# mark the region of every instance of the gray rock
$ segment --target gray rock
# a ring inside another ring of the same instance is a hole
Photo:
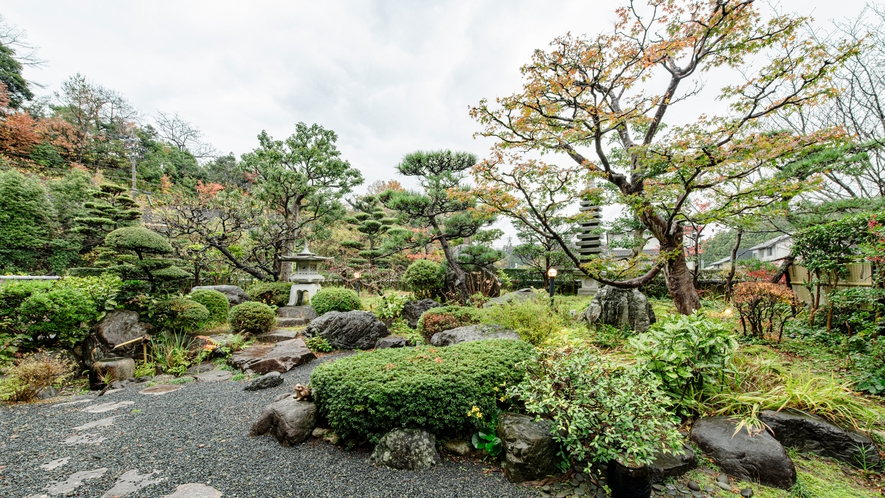
[[[531,299],[537,299],[538,295],[536,289],[524,288],[506,294],[502,296],[490,299],[488,301],[483,307],[488,307],[508,303],[512,301],[521,301]]]
[[[228,364],[244,371],[249,370],[261,374],[265,374],[274,371],[281,373],[287,372],[293,368],[313,360],[315,356],[306,345],[302,339],[293,339],[272,344],[265,344],[248,347],[233,354],[228,360]]]
[[[441,306],[441,304],[432,299],[423,299],[416,301],[409,301],[405,303],[401,312],[401,317],[412,329],[417,328],[419,319],[423,313],[430,309]]]
[[[197,382],[222,382],[227,381],[231,379],[233,375],[231,371],[227,370],[213,370],[195,375],[194,377]]]
[[[839,460],[845,463],[859,467],[864,463],[869,466],[877,466],[880,460],[876,446],[872,439],[862,434],[836,426],[818,417],[795,410],[787,409],[779,412],[771,411],[763,411],[758,418],[769,428],[775,438],[785,447],[796,448],[800,451],[809,452]]]
[[[469,443],[465,441],[461,440],[449,440],[444,443],[443,448],[450,453],[461,456],[466,456],[472,454],[472,449]]]
[[[248,435],[252,437],[269,433],[274,436],[282,446],[289,446],[303,442],[311,435],[317,423],[317,409],[314,403],[307,401],[296,401],[293,396],[288,396],[265,407],[258,420],[253,425]]]
[[[737,421],[726,417],[700,418],[693,424],[690,435],[692,441],[697,444],[704,453],[712,458],[723,471],[739,478],[758,482],[764,485],[785,489],[791,488],[796,482],[796,471],[793,463],[780,443],[766,431],[752,436],[743,428],[735,434],[737,427]]]
[[[83,350],[84,354],[84,361],[89,367],[95,360],[112,357],[139,357],[143,354],[141,341],[119,348],[113,349],[117,346],[133,340],[153,333],[155,329],[152,325],[139,321],[138,312],[122,310],[116,310],[107,313],[103,319],[93,326],[90,336],[85,341]]]
[[[311,306],[286,306],[277,309],[277,325],[283,327],[292,327],[306,325],[319,316]]]
[[[279,386],[284,382],[279,372],[273,371],[251,381],[244,389],[244,391],[255,391]]]
[[[116,380],[126,380],[134,377],[135,367],[135,361],[131,358],[109,358],[95,361],[92,365],[90,377],[95,379],[93,386],[112,382]]]
[[[243,289],[237,286],[227,285],[216,285],[212,286],[196,286],[191,289],[191,293],[197,290],[215,290],[221,292],[227,297],[230,306],[238,305],[251,300],[249,296],[243,291]]]
[[[603,286],[593,299],[588,307],[582,314],[582,319],[587,321],[591,325],[598,323],[606,324],[621,328],[628,327],[634,331],[640,333],[646,331],[656,320],[652,307],[645,295],[636,289],[621,289],[609,286]]]
[[[678,477],[697,467],[697,459],[690,447],[687,445],[683,446],[684,453],[676,454],[659,452],[655,457],[653,462],[649,466],[650,475],[653,483],[659,483],[670,477]]]
[[[493,339],[505,339],[520,340],[519,335],[513,331],[496,324],[479,324],[460,327],[436,333],[431,337],[431,344],[435,346],[449,346],[457,343]]]
[[[379,339],[375,346],[375,349],[398,348],[402,348],[407,346],[408,342],[406,338],[395,336],[388,336]]]
[[[332,311],[312,321],[303,331],[304,337],[312,337],[317,336],[325,338],[334,348],[345,350],[360,349],[365,350],[374,348],[379,338],[388,336],[389,332],[386,326],[372,313],[365,311],[336,312]]]
[[[526,415],[511,413],[506,413],[501,416],[497,429],[497,435],[503,442],[504,461],[502,465],[505,477],[511,482],[518,483],[542,478],[555,472],[557,460],[557,445],[553,439],[549,422],[544,420],[535,422],[534,418]]]
[[[186,375],[195,375],[210,371],[215,369],[215,365],[210,362],[203,362],[203,363],[189,367],[185,372]]]
[[[289,330],[284,330],[281,329],[257,336],[256,338],[258,342],[267,343],[275,343],[298,338],[298,332]]]
[[[383,436],[376,446],[370,458],[370,462],[374,464],[400,470],[425,470],[441,462],[440,456],[436,448],[436,439],[431,433],[418,429],[394,429]]]

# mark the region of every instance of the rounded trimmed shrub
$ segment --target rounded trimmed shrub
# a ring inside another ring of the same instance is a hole
[[[464,326],[478,324],[482,321],[483,311],[477,308],[457,306],[444,306],[442,307],[432,308],[423,313],[419,319],[418,324],[418,329],[425,341],[429,344],[432,337],[436,333]]]
[[[248,288],[247,293],[251,299],[268,305],[282,307],[287,305],[289,300],[292,283],[288,282],[259,282],[252,285]]]
[[[160,304],[159,317],[159,322],[163,328],[176,332],[191,332],[200,330],[206,325],[210,315],[210,311],[202,304],[196,301],[182,297],[178,297]]]
[[[249,301],[233,307],[230,311],[229,316],[229,322],[233,331],[254,334],[258,334],[270,332],[276,324],[276,312],[269,306],[261,302]]]
[[[105,238],[105,244],[110,247],[118,251],[127,250],[151,254],[168,254],[173,252],[173,249],[169,242],[160,234],[142,226],[131,226],[117,229],[109,233]]]
[[[474,426],[468,413],[475,407],[482,413],[493,413],[506,386],[520,383],[523,373],[513,367],[531,356],[533,346],[522,341],[506,340],[486,340],[461,343],[443,348],[422,347],[378,350],[359,354],[319,365],[311,375],[310,384],[313,397],[320,411],[335,432],[342,437],[377,442],[383,434],[394,428],[421,428],[440,436],[463,434]]]
[[[222,324],[227,323],[230,305],[225,295],[217,290],[209,289],[200,289],[191,292],[188,298],[201,304],[206,307],[209,312],[209,316],[207,320],[207,324]]]
[[[421,259],[410,264],[403,276],[403,281],[411,291],[413,291],[418,299],[427,298],[431,297],[435,292],[443,287],[444,281],[444,270],[441,264],[429,260]]]
[[[356,292],[352,290],[338,287],[324,288],[311,297],[310,304],[319,316],[332,311],[344,312],[362,309],[362,303]]]
[[[18,319],[23,324],[26,333],[33,344],[51,344],[57,341],[72,348],[89,335],[88,326],[97,319],[99,312],[94,301],[86,291],[72,287],[53,286],[49,291],[31,293],[17,309]],[[86,328],[80,325],[87,324]]]

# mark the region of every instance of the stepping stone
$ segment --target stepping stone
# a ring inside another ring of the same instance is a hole
[[[207,372],[196,375],[195,378],[197,382],[218,382],[230,380],[234,374],[228,370],[213,370],[208,372]]]
[[[87,403],[88,403],[94,400],[92,399],[78,399],[80,400],[76,400],[62,403],[54,404],[53,406],[59,407],[64,406]]]
[[[265,374],[274,371],[285,373],[295,367],[306,363],[314,359],[315,355],[310,350],[302,339],[298,338],[279,342],[274,344],[251,346],[233,354],[227,363],[243,371],[250,370],[256,373]]]
[[[129,470],[119,477],[112,488],[102,495],[102,498],[121,498],[148,486],[162,482],[166,480],[165,478],[151,479],[154,474],[160,474],[159,470],[144,474],[139,474],[138,470]]]
[[[95,421],[84,424],[80,426],[74,427],[73,430],[78,431],[82,431],[94,428],[107,427],[113,425],[113,421],[118,416],[112,416]]]
[[[67,464],[71,457],[65,457],[51,461],[39,466],[42,470],[51,471],[64,465]]]
[[[194,483],[190,484],[179,485],[174,493],[167,495],[161,498],[222,498],[222,493],[211,487],[202,484]]]
[[[107,472],[108,468],[101,468],[93,470],[77,472],[68,477],[65,481],[56,481],[46,488],[49,495],[62,495],[70,493],[83,484],[88,480],[102,477]]]
[[[93,434],[86,434],[84,435],[79,435],[70,437],[64,440],[62,444],[71,445],[77,445],[96,444],[102,442],[108,438]]]
[[[179,390],[179,389],[183,388],[183,385],[159,385],[142,389],[144,390],[139,391],[140,394],[149,395],[160,395]]]
[[[101,413],[118,409],[135,403],[131,401],[121,401],[123,402],[109,403],[105,403],[89,407],[82,409],[83,412],[90,413]]]
[[[266,343],[276,343],[297,338],[298,336],[298,332],[287,330],[275,330],[275,331],[258,336],[257,339],[259,342]]]

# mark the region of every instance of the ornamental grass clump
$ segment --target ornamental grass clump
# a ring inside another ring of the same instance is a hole
[[[7,370],[8,376],[0,381],[0,400],[16,402],[26,402],[34,400],[42,390],[54,386],[58,386],[71,376],[74,372],[74,364],[66,359],[46,353],[34,353],[19,360]]]
[[[370,351],[319,365],[311,375],[310,385],[321,415],[338,435],[354,440],[368,440],[373,443],[393,428],[422,428],[439,436],[462,435],[473,432],[472,413],[494,413],[506,387],[520,381],[522,373],[513,367],[531,356],[532,347],[523,341],[507,340],[488,340],[462,343],[442,348],[423,347]]]
[[[660,389],[656,378],[638,367],[619,364],[590,350],[565,349],[561,350],[540,350],[530,359],[520,365],[526,375],[521,383],[510,388],[508,392],[514,399],[524,401],[527,413],[552,419],[556,429],[552,435],[561,446],[562,465],[568,469],[573,465],[585,465],[585,471],[590,472],[594,464],[603,464],[615,459],[629,465],[649,464],[658,452],[681,452],[683,438],[677,430],[678,419],[669,410],[672,401]]]
[[[515,299],[509,302],[484,309],[483,322],[497,324],[518,333],[522,339],[536,346],[544,342],[547,338],[563,329],[566,325],[562,317],[551,308],[543,292],[539,291],[534,299]]]

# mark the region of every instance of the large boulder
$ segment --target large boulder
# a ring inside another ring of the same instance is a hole
[[[116,310],[107,313],[92,329],[90,336],[85,341],[82,350],[84,363],[90,367],[94,361],[107,358],[118,357],[139,357],[143,354],[141,341],[136,341],[128,345],[115,349],[118,346],[153,333],[155,329],[152,325],[139,321],[138,312],[122,310]]]
[[[435,346],[449,346],[457,343],[493,339],[508,339],[519,340],[520,336],[515,332],[496,324],[479,324],[460,327],[436,333],[431,338],[431,344]]]
[[[252,437],[269,433],[274,436],[281,445],[286,447],[303,442],[311,435],[317,423],[317,409],[314,403],[307,401],[298,401],[291,395],[287,395],[281,399],[272,403],[264,408],[258,420],[253,425],[248,435]]]
[[[512,413],[506,413],[501,416],[497,430],[498,437],[502,440],[504,455],[503,471],[506,478],[510,481],[516,483],[540,479],[555,472],[557,460],[557,446],[552,436],[550,423],[544,420],[536,421],[530,416]]]
[[[273,371],[281,373],[285,373],[297,366],[307,363],[315,358],[314,354],[306,345],[302,339],[297,338],[270,344],[265,344],[248,347],[233,354],[228,360],[228,364],[244,371],[249,370],[256,373],[265,374]]]
[[[441,462],[440,456],[436,446],[436,439],[431,433],[418,429],[394,429],[383,436],[376,446],[370,458],[370,463],[400,470],[425,470]]]
[[[319,336],[327,340],[334,348],[345,350],[360,349],[365,350],[374,348],[379,338],[389,336],[389,329],[373,314],[366,311],[359,311],[339,312],[333,311],[324,314],[310,323],[303,332],[304,336],[309,337]]]
[[[678,477],[697,467],[697,459],[693,451],[688,445],[684,445],[682,453],[670,453],[658,452],[655,457],[652,463],[648,465],[652,483],[660,483],[671,477]]]
[[[875,444],[872,439],[862,434],[836,426],[818,417],[797,410],[787,409],[779,412],[763,411],[758,418],[764,423],[778,441],[784,446],[833,458],[858,467],[878,465],[880,458]]]
[[[765,430],[751,436],[745,428],[738,429],[737,421],[727,417],[698,418],[693,424],[690,435],[691,440],[725,472],[740,479],[755,481],[764,485],[789,490],[796,482],[796,471],[793,463],[780,443]]]
[[[279,372],[273,371],[251,381],[243,390],[246,391],[256,391],[264,389],[276,387],[284,383],[284,381]]]
[[[215,290],[220,292],[226,296],[231,307],[238,305],[251,300],[250,298],[243,289],[237,286],[229,285],[213,285],[211,286],[197,286],[192,288],[191,292],[198,290]]]
[[[417,328],[419,319],[423,313],[432,308],[440,307],[442,305],[433,299],[424,299],[420,300],[414,300],[406,302],[403,307],[401,313],[401,318],[412,328]]]
[[[588,307],[582,314],[582,318],[592,325],[598,323],[610,325],[620,328],[628,327],[638,333],[646,331],[657,320],[652,307],[645,295],[636,289],[621,289],[609,286],[603,286],[598,292]]]

